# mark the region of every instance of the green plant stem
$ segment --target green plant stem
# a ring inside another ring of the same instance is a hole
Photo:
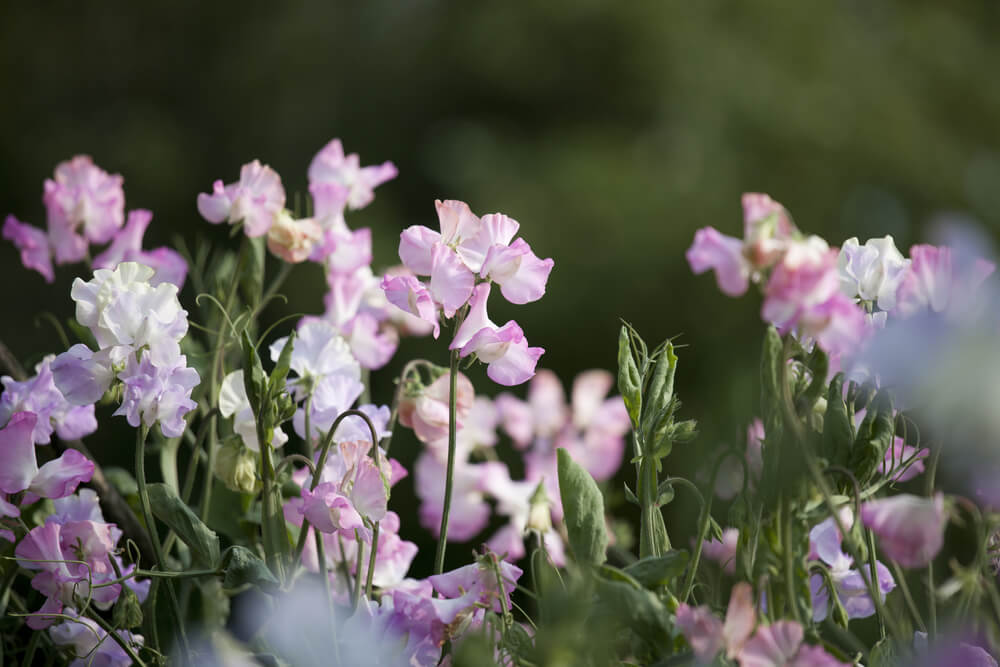
[[[154,518],[152,514],[145,477],[145,443],[149,428],[143,423],[137,432],[135,459],[137,487],[144,519],[151,539],[158,568],[162,571],[166,571],[165,560]],[[165,583],[172,612],[175,618],[177,629],[185,654],[189,652],[188,642],[179,603],[171,583],[168,579]],[[156,586],[158,580],[154,580],[152,586]]]
[[[394,395],[391,410],[389,422],[387,428],[389,434],[384,441],[384,451],[388,456],[398,418],[399,406],[405,392],[406,383],[410,375],[421,367],[430,368],[435,366],[428,361],[423,359],[415,359],[408,362],[402,369]]]
[[[928,599],[928,638],[931,642],[935,641],[937,634],[937,619],[936,594],[934,578],[933,560],[926,567],[926,583]],[[925,491],[927,496],[933,496],[936,473],[941,453],[940,445],[932,448],[932,452],[928,466],[925,481]]]
[[[787,605],[791,607],[792,618],[801,625],[802,620],[797,600],[795,585],[795,567],[792,534],[792,523],[793,517],[789,500],[784,497],[780,502],[779,519],[779,529],[782,533],[782,546],[784,561],[784,578],[787,600]]]
[[[869,576],[874,583],[876,588],[876,593],[880,595],[881,591],[878,588],[878,578],[875,555],[876,551],[874,536],[871,530],[864,530],[867,537],[867,543],[869,554]],[[881,614],[878,616],[880,636],[884,640],[886,636],[886,628],[884,618],[887,614]]]
[[[359,607],[363,584],[362,575],[362,565],[364,552],[363,549],[363,540],[359,531],[356,527],[355,532],[355,538],[358,545],[355,567],[355,580],[352,592],[353,596],[352,602],[352,606],[355,610]],[[375,545],[372,545],[372,550],[375,551]]]
[[[901,590],[906,604],[915,622],[920,630],[926,634],[927,628],[916,604],[906,581],[905,575],[900,566],[895,561],[890,560],[895,578]]]
[[[448,451],[442,517],[435,559],[435,574],[443,574],[448,530],[448,522],[452,497],[457,438],[457,378],[459,358],[459,350],[451,350],[449,370],[449,420]]]
[[[131,644],[122,637],[98,614],[91,610],[87,612],[87,616],[96,622],[107,634],[107,635],[121,647],[135,664],[141,667],[145,667],[145,663],[134,649]]]

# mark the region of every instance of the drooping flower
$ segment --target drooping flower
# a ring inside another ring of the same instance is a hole
[[[904,258],[895,246],[891,234],[881,238],[870,239],[863,245],[859,244],[857,237],[852,237],[843,243],[838,259],[838,268],[840,273],[841,289],[846,296],[876,303],[881,310],[889,311],[895,308],[897,292],[909,268],[910,260]]]
[[[474,353],[484,363],[488,364],[487,375],[498,384],[511,386],[523,383],[532,377],[538,360],[544,352],[543,348],[529,347],[521,328],[512,319],[500,328],[490,320],[486,312],[486,304],[490,291],[490,283],[482,283],[476,287],[469,303],[470,309],[448,349],[459,349],[462,358]]]
[[[151,267],[155,272],[149,281],[152,287],[164,282],[175,284],[179,289],[183,286],[187,271],[187,264],[181,255],[170,248],[162,247],[146,252],[142,248],[142,243],[145,232],[152,219],[152,212],[142,209],[129,211],[125,226],[117,232],[108,248],[93,260],[92,265],[94,269],[114,269],[122,262],[135,262]]]
[[[216,224],[223,222],[234,224],[242,222],[247,237],[257,237],[266,234],[283,209],[285,202],[285,193],[280,177],[273,169],[255,160],[242,166],[239,181],[225,186],[221,180],[214,181],[212,194],[203,193],[198,195],[197,202],[198,211],[207,221]]]
[[[888,556],[904,567],[913,568],[923,567],[933,560],[942,547],[947,518],[942,494],[938,494],[931,498],[925,498],[909,494],[901,494],[894,496],[867,502],[861,505],[861,516],[863,523],[879,537],[879,545]]]

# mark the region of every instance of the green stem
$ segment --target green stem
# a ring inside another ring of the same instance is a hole
[[[145,663],[134,649],[131,644],[122,637],[98,614],[91,610],[87,612],[87,616],[96,622],[107,634],[114,641],[121,647],[135,664],[141,667],[145,667]]]
[[[880,596],[881,591],[878,588],[878,578],[875,555],[876,553],[874,535],[871,530],[866,530],[868,551],[869,551],[869,575],[872,581],[875,582],[876,592]],[[883,615],[879,615],[878,619],[881,639],[885,639],[886,635],[886,629]]]
[[[435,574],[443,574],[448,528],[448,523],[452,496],[457,437],[457,378],[459,358],[459,350],[451,350],[449,370],[449,419],[448,452],[442,515],[435,560]]]
[[[787,498],[782,498],[779,502],[779,531],[783,532],[782,543],[784,562],[784,577],[787,597],[786,604],[791,607],[793,619],[801,625],[802,621],[795,588],[795,569],[792,533],[792,523],[793,517],[790,504]]]
[[[935,641],[937,634],[937,622],[936,593],[934,581],[933,559],[926,567],[926,582],[928,601],[928,638],[931,642]],[[933,496],[936,473],[942,448],[938,446],[932,448],[932,455],[927,470],[925,481],[925,491],[928,496]]]
[[[355,610],[358,608],[360,602],[362,587],[362,573],[363,551],[363,541],[359,529],[354,529],[355,537],[358,547],[355,566],[355,581],[353,591],[353,598],[352,605]],[[375,545],[372,545],[372,550],[375,551]]]
[[[890,560],[895,578],[901,590],[906,604],[915,622],[920,630],[926,634],[927,628],[909,589],[904,573],[896,561]]]
[[[135,459],[137,484],[144,520],[153,545],[154,553],[157,560],[157,565],[161,571],[166,571],[165,560],[154,518],[152,514],[146,483],[145,470],[145,443],[149,428],[143,423],[137,432]],[[179,604],[173,587],[169,580],[165,582],[171,607],[185,654],[189,652],[187,637]],[[157,585],[154,579],[153,586]]]

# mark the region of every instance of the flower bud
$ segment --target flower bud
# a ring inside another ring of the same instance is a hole
[[[317,243],[321,240],[323,233],[322,227],[312,218],[294,220],[286,209],[281,211],[267,233],[268,248],[273,254],[290,263],[299,263],[306,260],[312,253]]]
[[[262,487],[257,476],[257,459],[255,454],[244,445],[239,438],[230,438],[221,445],[217,453],[214,468],[215,475],[224,482],[228,489],[241,493],[258,493]]]
[[[862,522],[879,537],[882,550],[901,565],[910,568],[922,568],[932,561],[942,547],[945,527],[947,520],[942,495],[938,494],[932,498],[925,498],[909,494],[903,494],[864,503],[861,508]]]
[[[529,513],[526,525],[526,530],[531,531],[536,531],[541,534],[545,534],[552,529],[550,503],[544,485],[544,480],[538,484],[531,497],[529,503]]]

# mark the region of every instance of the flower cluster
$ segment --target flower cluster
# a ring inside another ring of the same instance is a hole
[[[93,269],[113,269],[121,262],[130,261],[140,262],[154,269],[153,283],[168,282],[182,287],[188,270],[186,263],[176,251],[164,246],[146,252],[142,248],[143,235],[153,216],[150,211],[141,209],[130,211],[126,220],[122,175],[110,175],[95,164],[89,156],[79,155],[56,166],[53,178],[45,180],[43,200],[47,215],[47,232],[18,220],[12,215],[6,218],[2,232],[4,238],[13,242],[20,251],[23,265],[38,272],[49,282],[54,281],[53,260],[59,265],[89,261]],[[89,245],[110,243],[109,247],[91,261]]]
[[[496,383],[509,386],[522,383],[531,377],[544,349],[529,346],[521,327],[512,320],[499,327],[487,316],[487,302],[493,282],[499,285],[503,295],[510,303],[523,304],[538,300],[544,293],[548,277],[554,264],[552,259],[540,260],[522,238],[514,239],[520,227],[518,222],[500,213],[477,217],[463,201],[436,201],[440,232],[421,225],[411,226],[402,232],[398,253],[404,264],[416,276],[430,276],[427,285],[411,275],[386,276],[381,285],[390,303],[432,325],[435,339],[440,333],[439,312],[446,319],[458,318],[459,324],[449,349],[458,351],[462,358],[473,354],[487,366],[487,373]]]
[[[179,343],[188,330],[187,312],[181,308],[177,295],[177,286],[171,283],[152,284],[154,270],[146,265],[126,261],[113,270],[99,268],[91,281],[75,280],[72,291],[78,322],[90,330],[98,346],[96,352],[83,344],[78,344],[56,357],[51,366],[55,384],[70,403],[80,406],[93,404],[109,390],[116,379],[121,382],[121,404],[115,415],[124,415],[131,426],[160,424],[164,436],[179,437],[185,429],[184,415],[198,405],[191,399],[191,392],[199,382],[198,372],[188,367]]]

